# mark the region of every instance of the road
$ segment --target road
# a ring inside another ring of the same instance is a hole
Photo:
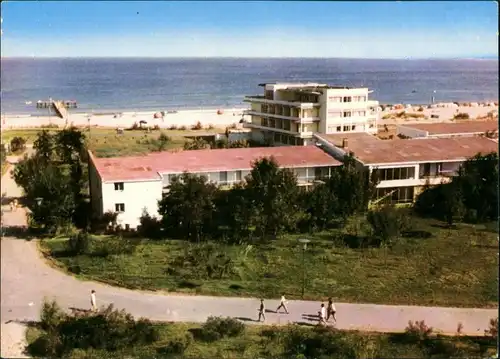
[[[259,302],[257,298],[190,296],[173,294],[169,295],[118,288],[99,283],[79,280],[49,266],[38,251],[36,239],[32,241],[4,237],[1,242],[1,307],[2,339],[8,330],[5,323],[12,323],[37,320],[43,297],[54,298],[65,308],[75,308],[88,309],[90,305],[90,292],[93,288],[97,294],[98,305],[114,304],[116,308],[123,308],[137,317],[144,317],[158,321],[204,322],[208,316],[227,316],[241,319],[247,323],[255,324]],[[458,323],[462,323],[463,327],[462,334],[481,335],[487,327],[490,319],[498,316],[498,309],[453,308],[337,303],[337,328],[389,332],[403,331],[408,326],[408,321],[424,320],[426,324],[441,332],[449,334],[455,333]],[[320,302],[295,300],[288,303],[290,314],[266,313],[266,324],[306,323],[316,323],[315,319],[310,318],[319,311]],[[4,205],[4,226],[26,226],[25,211],[21,208],[12,212]],[[21,191],[7,173],[2,179],[2,193],[9,197],[21,196]],[[279,303],[277,299],[266,299],[267,309],[275,309]],[[2,340],[2,355],[4,345]]]

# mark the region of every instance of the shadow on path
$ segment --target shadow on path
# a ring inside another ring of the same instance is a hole
[[[258,320],[253,319],[246,317],[235,317],[235,319],[247,322],[258,322]]]

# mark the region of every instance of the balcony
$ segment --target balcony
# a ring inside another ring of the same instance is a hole
[[[311,108],[316,106],[320,106],[320,103],[317,102],[315,103],[306,102],[292,101],[276,100],[266,99],[265,96],[259,96],[255,95],[257,96],[245,96],[244,101],[243,99],[244,102],[257,103],[272,104],[287,105],[302,108]]]
[[[308,123],[319,122],[321,118],[317,117],[302,117],[302,118],[294,116],[290,116],[275,114],[265,112],[261,112],[252,110],[246,110],[248,111],[244,111],[245,115],[252,115],[262,117],[270,117],[280,119],[288,120],[296,122],[304,123]]]

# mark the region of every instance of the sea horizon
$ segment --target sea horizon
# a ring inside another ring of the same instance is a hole
[[[208,57],[54,57],[39,58],[23,57],[2,58],[1,71],[1,110],[3,114],[42,115],[48,111],[36,109],[36,101],[52,98],[59,100],[76,100],[79,108],[74,112],[110,112],[188,110],[247,107],[243,96],[261,94],[263,89],[257,84],[269,82],[314,82],[351,87],[367,87],[374,91],[369,98],[384,104],[406,103],[415,104],[428,104],[433,96],[436,102],[475,102],[498,101],[498,59],[477,58],[469,59],[452,58],[412,59],[311,58],[305,57],[278,58],[274,57],[260,58]]]

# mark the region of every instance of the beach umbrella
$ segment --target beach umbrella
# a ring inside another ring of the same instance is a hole
[[[147,124],[147,121],[143,120],[140,120],[139,123],[141,125]]]

